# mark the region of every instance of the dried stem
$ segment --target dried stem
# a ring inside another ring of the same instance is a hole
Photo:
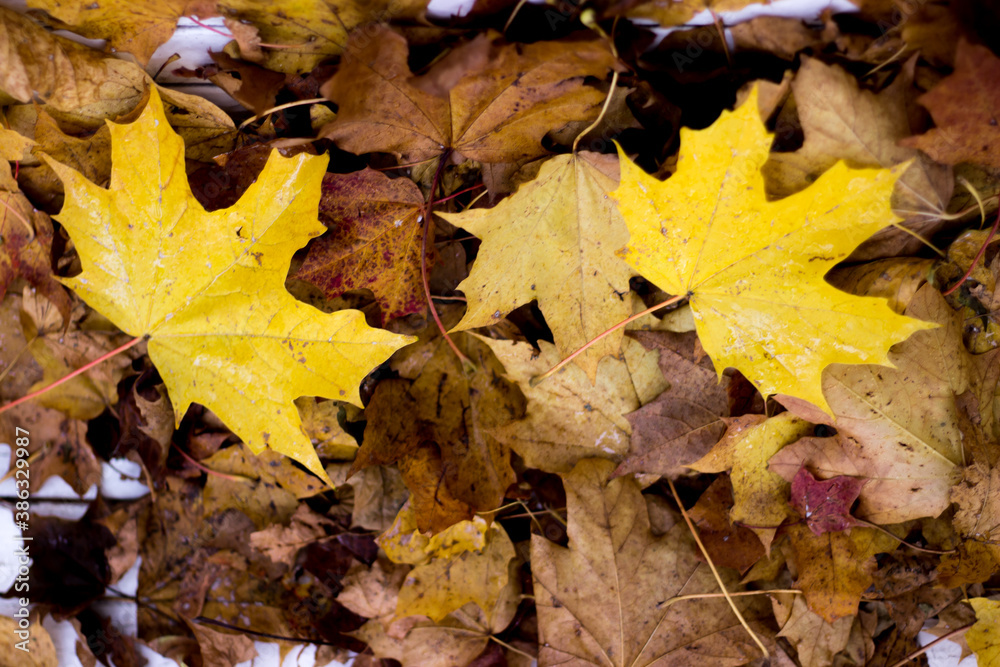
[[[624,327],[630,323],[660,309],[676,303],[690,296],[686,294],[674,297],[644,310],[616,324],[582,346],[544,373],[531,379],[529,383],[533,388],[543,381],[557,372],[589,348],[615,331]]]
[[[875,529],[898,541],[900,544],[920,552],[941,555],[951,554],[956,553],[957,549],[943,550],[938,550],[925,548],[909,543],[898,537],[883,527],[873,523],[860,519],[855,518],[855,520],[867,527]]]
[[[711,558],[703,544],[677,492],[672,480],[668,476],[665,477],[674,498],[690,532],[707,562],[724,596],[740,623],[762,652],[765,659],[770,659],[769,652],[756,634],[751,628],[733,601],[731,595],[726,588]]]
[[[104,361],[125,351],[145,340],[145,337],[137,337],[94,360],[54,382],[30,394],[5,405],[0,408],[1,413],[41,395],[81,374],[86,372]]]
[[[1000,226],[1000,210],[998,210],[997,218],[991,228],[989,234],[971,263],[969,268],[961,278],[951,287],[942,293],[943,296],[948,296],[957,290],[971,275],[976,265],[984,255],[987,247],[992,240]]]
[[[466,372],[475,372],[475,366],[459,349],[449,335],[440,318],[433,301],[433,296],[430,291],[427,261],[428,238],[433,224],[433,207],[435,203],[434,194],[438,187],[446,163],[451,153],[451,149],[447,149],[440,157],[431,186],[427,201],[424,206],[424,221],[421,246],[421,278],[428,309],[445,341],[460,360]]]
[[[274,112],[298,106],[327,102],[327,98],[310,98],[312,99],[300,100],[287,103],[270,108],[244,121],[240,124],[238,129],[242,130],[248,125]]]
[[[572,153],[576,153],[579,142],[585,135],[596,128],[600,123],[604,117],[609,107],[615,91],[619,75],[616,70],[613,74],[609,91],[607,97],[599,115],[590,126],[577,135],[572,146]]]

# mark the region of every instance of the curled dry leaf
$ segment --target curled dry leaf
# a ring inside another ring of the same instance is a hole
[[[768,553],[777,528],[787,519],[795,517],[788,505],[789,484],[778,475],[767,470],[768,460],[784,447],[811,433],[814,428],[811,424],[787,412],[768,418],[758,414],[726,419],[728,429],[720,441],[701,459],[686,466],[700,472],[715,472],[730,471],[735,502],[730,515],[731,522],[744,524],[758,536]]]
[[[52,270],[52,252],[53,230],[51,221],[46,214],[35,209],[21,191],[13,178],[8,163],[0,163],[0,236],[3,240],[0,250],[0,300],[6,294],[7,290],[16,278],[22,277],[43,296],[54,304],[64,319],[69,319],[71,302],[66,291],[54,278]]]

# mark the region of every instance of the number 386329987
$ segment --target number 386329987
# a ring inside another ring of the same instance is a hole
[[[29,453],[28,448],[30,444],[29,433],[26,429],[16,427],[15,448],[13,452],[13,465],[18,469],[14,471],[15,483],[17,487],[17,494],[19,499],[26,501],[29,496]],[[16,504],[16,510],[28,511],[27,502]],[[19,516],[14,520],[21,520]]]

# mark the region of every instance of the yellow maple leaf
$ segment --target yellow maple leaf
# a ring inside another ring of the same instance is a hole
[[[110,189],[102,189],[71,168],[47,159],[65,185],[66,202],[58,219],[68,231],[80,255],[83,273],[63,281],[91,306],[131,336],[148,336],[148,353],[164,380],[179,421],[193,401],[212,409],[256,454],[267,447],[297,460],[330,484],[303,426],[293,400],[304,395],[339,399],[361,405],[358,386],[364,375],[412,338],[367,327],[363,314],[354,310],[326,314],[293,298],[283,287],[292,255],[310,239],[326,231],[317,218],[320,185],[328,158],[300,155],[287,160],[273,152],[258,179],[232,208],[207,213],[193,197],[185,175],[184,144],[167,123],[156,88],[138,121],[127,125],[111,124],[113,166]]]
[[[853,296],[825,283],[823,276],[870,235],[898,220],[890,208],[890,196],[901,169],[850,169],[841,161],[818,178],[809,188],[778,201],[767,201],[760,167],[767,158],[772,138],[758,116],[756,87],[744,104],[701,131],[682,130],[677,172],[662,183],[621,155],[621,185],[614,193],[632,237],[620,255],[646,278],[669,293],[689,296],[699,338],[720,374],[727,366],[740,370],[766,396],[780,393],[801,398],[830,412],[821,390],[822,369],[833,363],[888,365],[887,349],[917,331],[936,326],[895,314],[882,298]]]
[[[467,278],[458,287],[468,298],[468,312],[454,329],[461,330],[491,325],[520,305],[536,300],[551,328],[559,355],[563,358],[632,313],[628,298],[630,270],[613,252],[628,240],[627,230],[619,212],[606,194],[618,180],[618,166],[613,157],[586,152],[552,158],[544,163],[535,179],[521,186],[515,194],[490,209],[476,209],[456,214],[441,214],[445,219],[483,239],[482,249]],[[576,362],[594,382],[601,357],[618,354],[624,332],[619,330],[591,348]]]

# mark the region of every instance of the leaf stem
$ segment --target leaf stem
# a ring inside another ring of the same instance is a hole
[[[614,70],[608,94],[600,113],[591,125],[577,135],[572,146],[572,153],[575,154],[580,140],[588,133],[595,129],[600,123],[604,117],[609,107],[615,91],[619,75],[617,71]]]
[[[943,296],[948,296],[957,290],[971,275],[976,265],[984,255],[987,247],[990,243],[998,230],[1000,226],[1000,210],[998,210],[997,218],[991,228],[986,240],[982,245],[977,254],[971,263],[969,268],[961,278],[951,287],[942,293]]]
[[[432,210],[435,203],[434,194],[438,187],[446,163],[451,153],[450,147],[440,156],[427,200],[424,206],[424,223],[422,232],[421,253],[421,278],[428,309],[445,341],[460,360],[466,372],[475,372],[475,366],[458,348],[447,332],[440,318],[433,301],[433,296],[430,291],[427,260],[428,239],[433,222],[433,215]]]
[[[868,527],[879,531],[894,539],[902,545],[917,551],[931,554],[944,555],[956,553],[957,549],[943,550],[937,550],[920,547],[905,541],[883,527],[865,520],[852,517],[856,521]]]
[[[765,660],[769,660],[770,656],[768,651],[756,633],[752,630],[733,600],[725,586],[717,569],[702,542],[683,504],[671,479],[667,476],[665,477],[674,498],[690,532],[707,562],[723,594],[740,623],[762,652]]]
[[[674,304],[689,296],[685,294],[674,297],[644,310],[616,324],[582,346],[544,373],[531,379],[529,385],[534,387],[557,372],[589,348],[615,331],[626,326],[630,323],[660,309]]]
[[[325,98],[310,98],[312,99],[300,100],[287,103],[270,108],[244,121],[237,128],[241,130],[248,125],[272,113],[289,108],[310,104],[315,104],[329,101]]]
[[[12,207],[2,198],[0,198],[0,202],[24,227],[29,236],[28,241],[29,243],[35,239],[35,233],[34,229],[28,221],[17,211]]]
[[[78,369],[54,382],[19,399],[0,407],[0,414],[14,407],[45,393],[54,388],[65,383],[75,377],[88,371],[102,362],[127,350],[145,340],[145,336],[135,338],[113,350],[90,362]]]

